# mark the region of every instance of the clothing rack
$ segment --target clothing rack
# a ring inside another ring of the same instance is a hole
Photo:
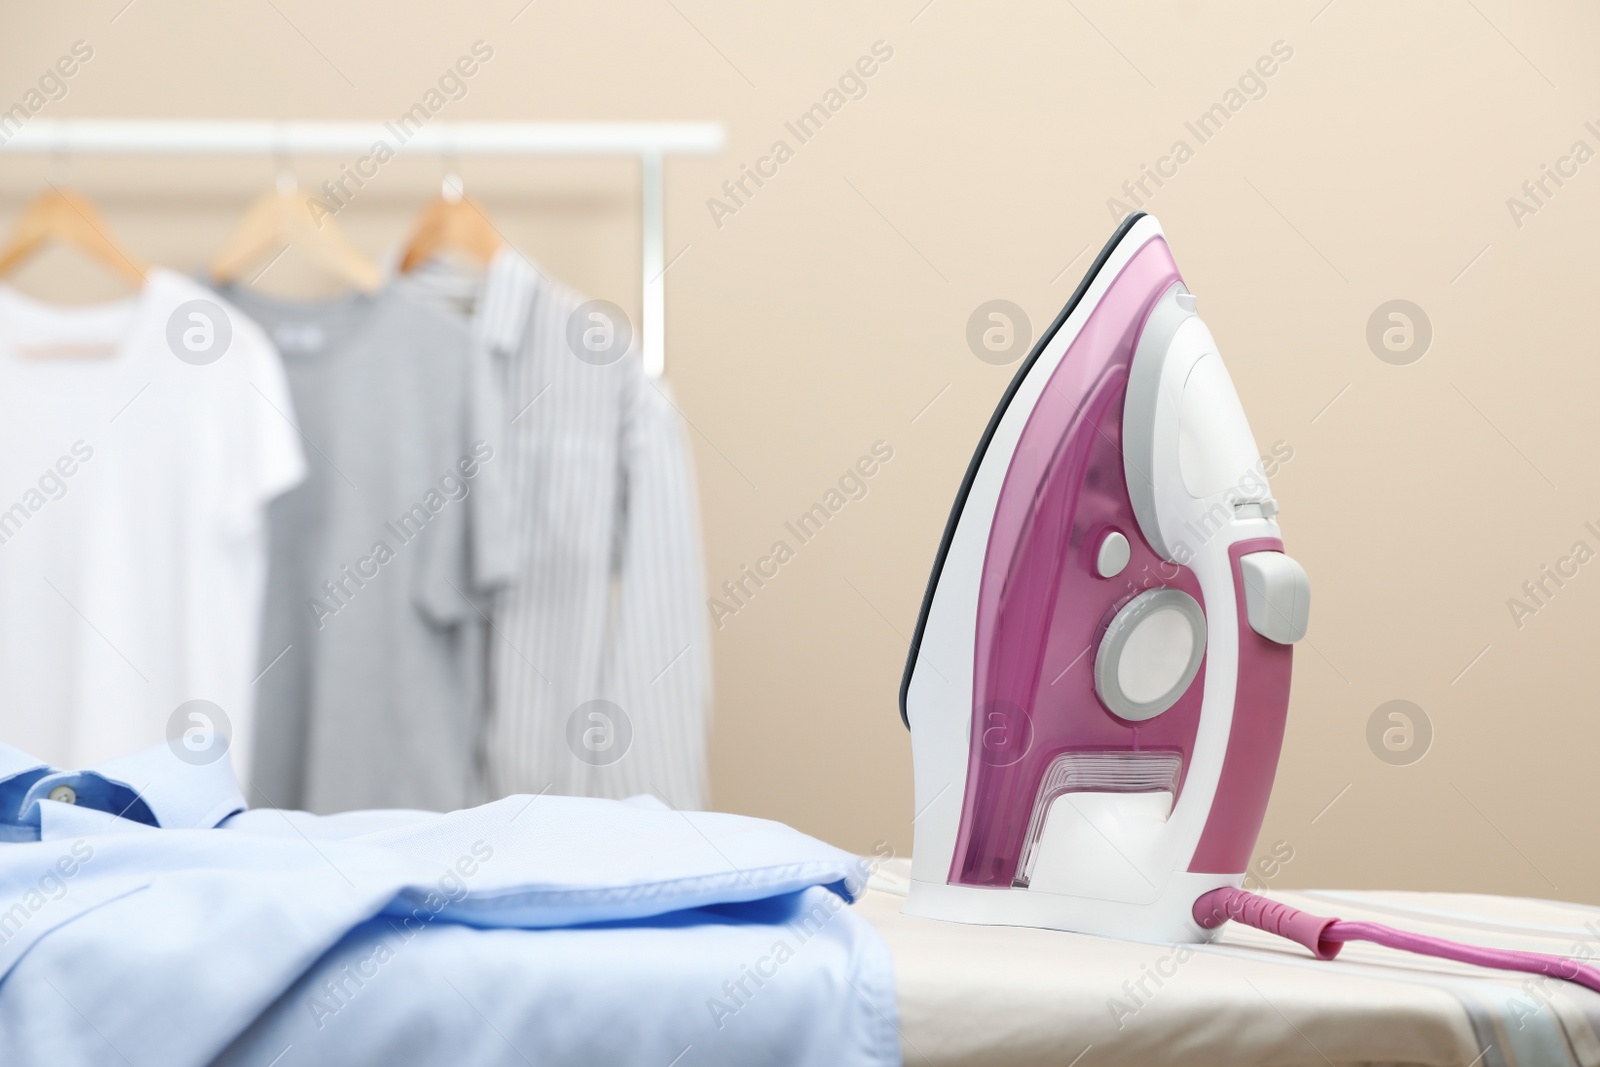
[[[257,155],[282,157],[364,155],[380,140],[394,151],[443,156],[582,157],[634,157],[641,166],[642,317],[639,348],[646,373],[659,378],[665,366],[663,164],[667,156],[720,154],[726,143],[725,129],[718,123],[609,123],[437,122],[407,130],[391,122],[120,120],[31,120],[5,137],[0,150],[11,153],[204,156]]]

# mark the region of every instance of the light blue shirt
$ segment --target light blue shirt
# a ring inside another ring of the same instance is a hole
[[[886,945],[848,906],[865,885],[865,862],[780,824],[735,815],[674,811],[656,802],[522,795],[454,813],[368,812],[326,817],[272,810],[246,811],[225,760],[193,768],[162,746],[90,770],[63,773],[0,745],[0,846],[0,1064],[188,1064],[433,1063],[900,1063],[892,972]]]

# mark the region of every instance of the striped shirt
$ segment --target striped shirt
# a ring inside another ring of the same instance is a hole
[[[634,344],[622,359],[602,365],[579,358],[569,344],[569,324],[585,302],[508,247],[481,273],[444,260],[424,265],[407,277],[425,299],[471,313],[474,332],[494,358],[502,391],[504,455],[516,576],[494,605],[488,667],[491,710],[482,753],[490,794],[544,793],[614,797],[653,793],[680,809],[702,808],[706,800],[706,744],[710,698],[709,633],[700,603],[704,585],[696,491],[682,421],[665,383],[644,376]]]

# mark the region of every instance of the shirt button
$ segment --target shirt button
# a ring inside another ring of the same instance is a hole
[[[75,791],[70,785],[59,785],[50,791],[48,799],[70,805],[75,804],[77,796]]]

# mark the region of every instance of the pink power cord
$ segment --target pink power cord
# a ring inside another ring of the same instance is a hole
[[[1312,915],[1244,890],[1224,887],[1204,894],[1194,903],[1193,916],[1201,928],[1212,929],[1231,919],[1260,930],[1288,938],[1308,948],[1317,959],[1332,960],[1347,941],[1362,940],[1405,951],[1483,966],[1546,975],[1576,982],[1600,993],[1600,970],[1565,957],[1521,951],[1483,948],[1397,930],[1381,924],[1354,922]]]

